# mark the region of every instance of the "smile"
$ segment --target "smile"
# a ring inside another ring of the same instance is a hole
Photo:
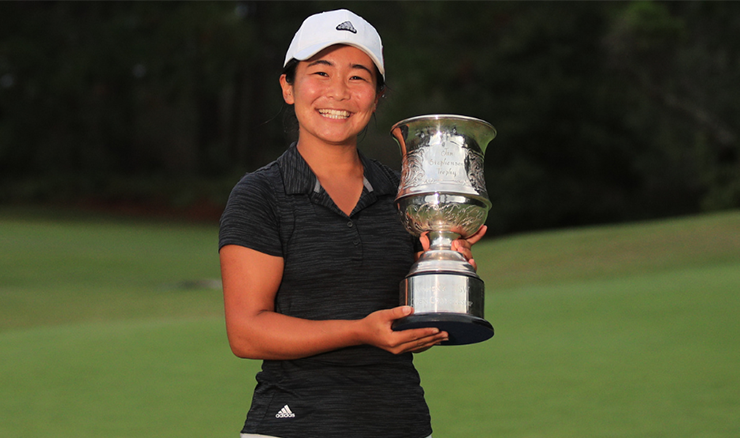
[[[350,117],[351,113],[347,111],[342,110],[324,109],[319,109],[318,111],[322,116],[333,119],[346,119]]]

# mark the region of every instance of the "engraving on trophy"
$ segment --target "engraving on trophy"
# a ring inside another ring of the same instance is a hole
[[[477,192],[488,195],[484,179],[484,164],[483,155],[476,153],[471,153],[468,157],[467,173],[469,178],[470,183]]]
[[[414,187],[419,185],[425,179],[425,172],[422,165],[424,153],[424,149],[417,149],[404,156],[402,166],[402,175],[401,180],[404,187]]]
[[[429,202],[425,202],[417,205],[411,205],[406,208],[402,220],[414,235],[419,235],[422,233],[442,224],[448,224],[455,223],[460,232],[458,234],[467,236],[475,233],[482,223],[484,223],[487,216],[486,210],[480,205],[466,205]]]
[[[427,297],[426,302],[432,307],[436,309],[453,309],[458,308],[462,309],[466,312],[470,309],[472,302],[462,297],[456,297],[453,295],[460,295],[460,290],[456,294],[452,291],[453,297],[441,295],[439,295],[439,292],[433,292],[433,294]],[[418,301],[424,302],[424,299]],[[463,295],[466,292],[462,291]]]

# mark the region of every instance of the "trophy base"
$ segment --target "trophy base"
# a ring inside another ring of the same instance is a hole
[[[483,281],[475,274],[467,275],[451,272],[418,272],[407,277],[400,283],[400,304],[414,307],[414,313],[394,322],[392,328],[397,331],[414,328],[435,327],[449,334],[449,339],[441,345],[461,345],[482,342],[492,337],[494,333],[492,325],[484,319],[484,310],[485,288]]]
[[[491,324],[484,319],[465,314],[457,314],[453,313],[437,312],[438,313],[413,314],[395,321],[392,328],[396,331],[418,328],[435,327],[442,331],[446,331],[449,336],[449,340],[444,342],[440,345],[460,345],[471,344],[481,342],[491,338],[494,334],[494,330]]]

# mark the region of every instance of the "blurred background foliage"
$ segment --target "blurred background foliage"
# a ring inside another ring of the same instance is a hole
[[[25,203],[96,206],[136,205],[148,211],[198,211],[215,219],[236,180],[244,173],[263,166],[284,151],[292,136],[282,127],[284,107],[277,82],[286,48],[304,18],[318,11],[347,7],[372,22],[384,38],[389,90],[360,146],[364,153],[399,169],[399,150],[387,132],[400,119],[422,114],[457,113],[490,121],[500,132],[486,152],[486,178],[493,206],[488,222],[492,235],[531,230],[646,219],[740,207],[740,145],[737,140],[740,109],[740,2],[283,2],[0,2],[0,204]]]

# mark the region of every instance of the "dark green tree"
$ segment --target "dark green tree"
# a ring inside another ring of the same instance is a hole
[[[732,2],[423,2],[246,1],[235,2],[0,2],[0,201],[93,198],[187,204],[207,195],[222,203],[238,176],[276,158],[289,143],[282,121],[285,113],[277,82],[286,48],[303,18],[318,11],[346,7],[367,18],[383,34],[389,87],[377,115],[360,144],[364,152],[397,168],[401,157],[388,131],[393,123],[411,116],[434,113],[455,113],[482,118],[495,125],[499,133],[486,152],[486,177],[494,206],[488,218],[492,235],[536,229],[651,218],[740,206],[740,154],[738,142],[740,55],[740,4]]]

